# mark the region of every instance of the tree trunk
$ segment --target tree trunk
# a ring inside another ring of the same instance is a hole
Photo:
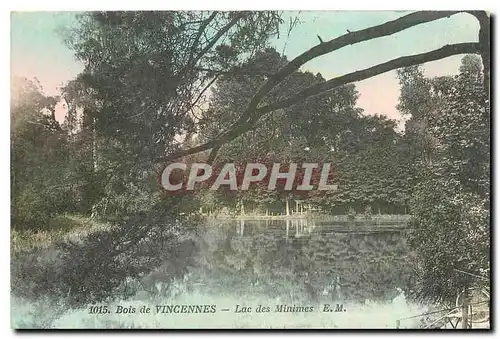
[[[467,329],[468,327],[468,290],[466,287],[463,292],[462,311],[462,329]]]
[[[92,151],[93,169],[94,179],[98,169],[98,158],[97,141],[96,120],[94,117],[93,121],[92,132]],[[97,202],[94,202],[91,209],[91,219],[95,218],[97,215]]]
[[[245,223],[244,219],[241,219],[240,222],[240,236],[243,236],[244,232]]]

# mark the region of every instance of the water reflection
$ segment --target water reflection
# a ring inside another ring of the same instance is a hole
[[[245,224],[249,224],[251,229],[259,228],[260,226],[264,226],[265,228],[269,228],[271,223],[278,224],[278,226],[284,223],[286,229],[285,238],[288,239],[293,236],[297,238],[305,235],[309,235],[316,226],[315,222],[303,218],[301,219],[288,219],[280,221],[274,220],[246,220],[244,219],[236,220],[235,223],[237,234],[241,237],[245,235],[248,236],[254,234],[247,229],[247,234],[245,234]]]
[[[211,220],[199,232],[199,253],[183,277],[173,281],[151,274],[142,280],[136,293],[130,298],[125,299],[119,295],[107,302],[112,310],[118,305],[136,307],[162,305],[216,305],[220,308],[234,308],[237,304],[250,306],[267,305],[274,309],[279,305],[315,306],[315,312],[285,313],[281,312],[237,314],[233,313],[160,315],[139,313],[131,314],[90,314],[87,307],[69,309],[59,300],[12,298],[12,325],[18,328],[385,328],[395,328],[397,319],[423,313],[427,308],[408,301],[402,291],[410,276],[411,268],[407,266],[408,251],[405,236],[399,225],[379,224],[375,222],[324,222],[303,219],[269,220]],[[167,293],[151,294],[141,287],[148,283],[147,277],[153,279],[149,282],[154,286],[161,282],[168,282]],[[329,313],[320,311],[325,303],[332,305],[343,304],[349,311],[344,313]],[[417,327],[416,320],[410,320],[402,326]]]
[[[383,224],[372,222],[322,222],[303,219],[271,220],[212,220],[207,226],[202,236],[204,243],[199,267],[204,271],[204,278],[212,277],[214,282],[220,289],[215,288],[214,292],[221,293],[231,291],[238,293],[278,296],[317,302],[347,300],[366,303],[372,301],[389,301],[398,295],[397,288],[403,288],[407,285],[411,270],[406,264],[408,251],[405,235],[401,224]]]

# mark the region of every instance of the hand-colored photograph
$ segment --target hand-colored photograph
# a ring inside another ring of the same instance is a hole
[[[491,330],[491,213],[490,12],[482,11],[265,11],[141,11],[11,12],[10,137],[11,224],[10,229],[10,313],[12,329],[186,329],[463,330]]]

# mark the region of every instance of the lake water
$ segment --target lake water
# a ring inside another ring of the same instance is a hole
[[[186,275],[170,284],[167,293],[162,293],[161,275],[152,275],[144,282],[158,291],[156,295],[139,290],[132,299],[109,301],[110,309],[115,310],[118,305],[137,309],[135,314],[90,314],[87,308],[55,311],[47,311],[44,301],[29,301],[13,298],[13,323],[21,326],[36,322],[43,323],[43,327],[74,328],[284,328],[395,328],[398,319],[424,312],[427,308],[409,301],[404,292],[411,281],[412,268],[408,263],[410,252],[406,242],[404,225],[372,222],[324,222],[296,219],[292,220],[210,220],[199,232],[199,248]],[[175,305],[215,305],[216,313],[167,313],[155,312],[156,306]],[[417,320],[402,321],[401,327],[414,327],[418,325]],[[152,314],[140,314],[139,309],[144,306],[152,307]],[[252,309],[250,312],[235,312]],[[332,308],[339,312],[329,312]]]
[[[300,219],[296,220],[213,221],[206,228],[203,235],[204,245],[201,253],[203,270],[207,275],[224,276],[231,289],[240,293],[253,290],[260,286],[259,293],[267,293],[271,296],[298,296],[309,301],[318,301],[322,300],[363,302],[367,300],[384,302],[391,300],[399,294],[398,289],[403,289],[410,280],[411,268],[406,265],[409,251],[403,231],[396,225],[376,225],[364,223],[352,224],[347,223],[315,222]],[[289,288],[279,285],[286,282],[293,282]]]

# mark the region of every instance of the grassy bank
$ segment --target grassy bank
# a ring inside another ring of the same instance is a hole
[[[137,281],[141,284],[146,283],[155,277],[161,276],[161,281],[168,286],[171,280],[184,276],[196,250],[196,243],[189,236],[192,229],[187,221],[179,221],[173,217],[156,220],[141,215],[115,225],[100,223],[85,217],[70,215],[66,215],[55,219],[43,230],[35,232],[16,230],[11,232],[11,295],[28,300],[54,300],[68,307],[79,307],[87,304],[105,302],[111,298],[127,298],[135,289],[123,282]]]
[[[47,248],[67,239],[79,239],[88,235],[91,233],[109,230],[111,225],[97,222],[87,217],[75,215],[64,215],[56,217],[50,221],[49,225],[42,230],[35,231],[31,230],[21,230],[11,229],[11,249],[12,253],[17,253],[21,251],[29,251],[40,248]]]

